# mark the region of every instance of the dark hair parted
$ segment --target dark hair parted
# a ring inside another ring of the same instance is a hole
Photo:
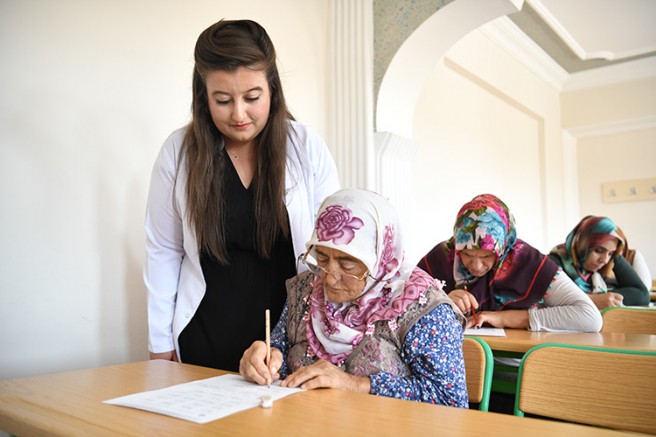
[[[215,71],[234,71],[241,67],[264,71],[270,90],[271,99],[269,116],[265,127],[255,140],[256,170],[252,182],[254,200],[252,221],[255,230],[254,241],[261,257],[270,258],[274,244],[279,235],[288,236],[290,231],[284,201],[285,187],[286,144],[290,126],[288,121],[293,119],[286,104],[276,63],[276,56],[273,44],[263,27],[251,20],[222,20],[203,31],[197,41],[194,54],[195,62],[192,86],[192,120],[187,128],[180,158],[187,163],[187,180],[186,191],[189,220],[196,233],[199,251],[205,251],[224,264],[230,263],[226,247],[226,203],[224,189],[227,162],[223,150],[222,135],[213,122],[209,110],[205,77],[207,73]]]

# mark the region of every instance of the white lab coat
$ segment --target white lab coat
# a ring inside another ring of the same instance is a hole
[[[144,269],[144,279],[148,292],[149,351],[156,353],[168,352],[174,349],[179,353],[178,337],[193,316],[205,293],[206,285],[200,264],[196,235],[186,217],[187,211],[185,190],[187,175],[186,167],[183,162],[178,170],[178,158],[184,137],[185,127],[173,132],[164,143],[153,167],[147,205],[145,225],[147,257]],[[318,134],[307,127],[296,122],[291,122],[293,130],[292,138],[295,145],[288,141],[287,150],[286,189],[285,200],[289,217],[294,250],[297,257],[305,251],[305,244],[311,237],[317,212],[321,203],[326,197],[339,189],[339,182],[335,163],[324,142]]]

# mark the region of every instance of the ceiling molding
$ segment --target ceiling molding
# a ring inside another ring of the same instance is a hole
[[[512,57],[542,80],[548,85],[559,92],[563,89],[563,84],[569,79],[569,74],[556,62],[538,45],[530,38],[514,23],[507,17],[501,17],[480,27],[479,30],[487,37],[505,51]]]
[[[562,67],[512,21],[507,17],[501,17],[478,28],[483,34],[526,68],[555,90],[562,92],[598,87],[656,76],[656,57],[647,57],[570,74]]]
[[[656,49],[653,15],[656,11],[655,3],[651,0],[624,0],[621,4],[615,0],[526,0],[531,8],[576,56],[583,61],[598,59],[609,60],[620,60],[653,53]]]
[[[587,52],[577,41],[571,34],[540,0],[529,0],[530,5],[539,15],[574,53],[580,60],[599,59],[611,60],[615,58],[615,54],[609,51]]]
[[[611,84],[643,79],[656,76],[656,57],[649,57],[636,60],[583,71],[571,74],[564,84],[562,90],[567,91],[611,85]]]
[[[647,116],[643,117],[588,125],[578,127],[569,129],[564,129],[577,139],[609,135],[640,130],[651,129],[656,129],[656,116]]]

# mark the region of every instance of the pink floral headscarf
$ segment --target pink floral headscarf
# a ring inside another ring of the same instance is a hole
[[[318,276],[314,280],[306,329],[310,352],[339,366],[366,335],[373,333],[375,321],[387,321],[392,329],[396,329],[396,319],[416,300],[425,301],[425,292],[436,280],[413,265],[404,262],[404,253],[397,216],[391,204],[379,194],[361,189],[343,189],[328,197],[323,203],[318,213],[314,233],[306,245],[311,255],[315,256],[313,247],[320,246],[339,250],[362,261],[370,272],[362,294],[353,301],[339,304],[329,302],[326,298],[322,281]]]

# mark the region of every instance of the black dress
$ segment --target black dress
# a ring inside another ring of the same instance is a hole
[[[227,235],[227,246],[230,265],[224,266],[206,253],[201,253],[201,265],[206,284],[206,292],[192,319],[179,336],[181,362],[232,371],[239,371],[239,361],[244,351],[256,340],[265,340],[265,309],[271,309],[271,330],[275,326],[281,314],[286,298],[285,280],[297,274],[291,232],[288,238],[279,237],[275,244],[270,260],[260,257],[255,249],[253,214],[253,191],[244,187],[231,161],[227,158],[226,204],[230,206],[226,213]]]

